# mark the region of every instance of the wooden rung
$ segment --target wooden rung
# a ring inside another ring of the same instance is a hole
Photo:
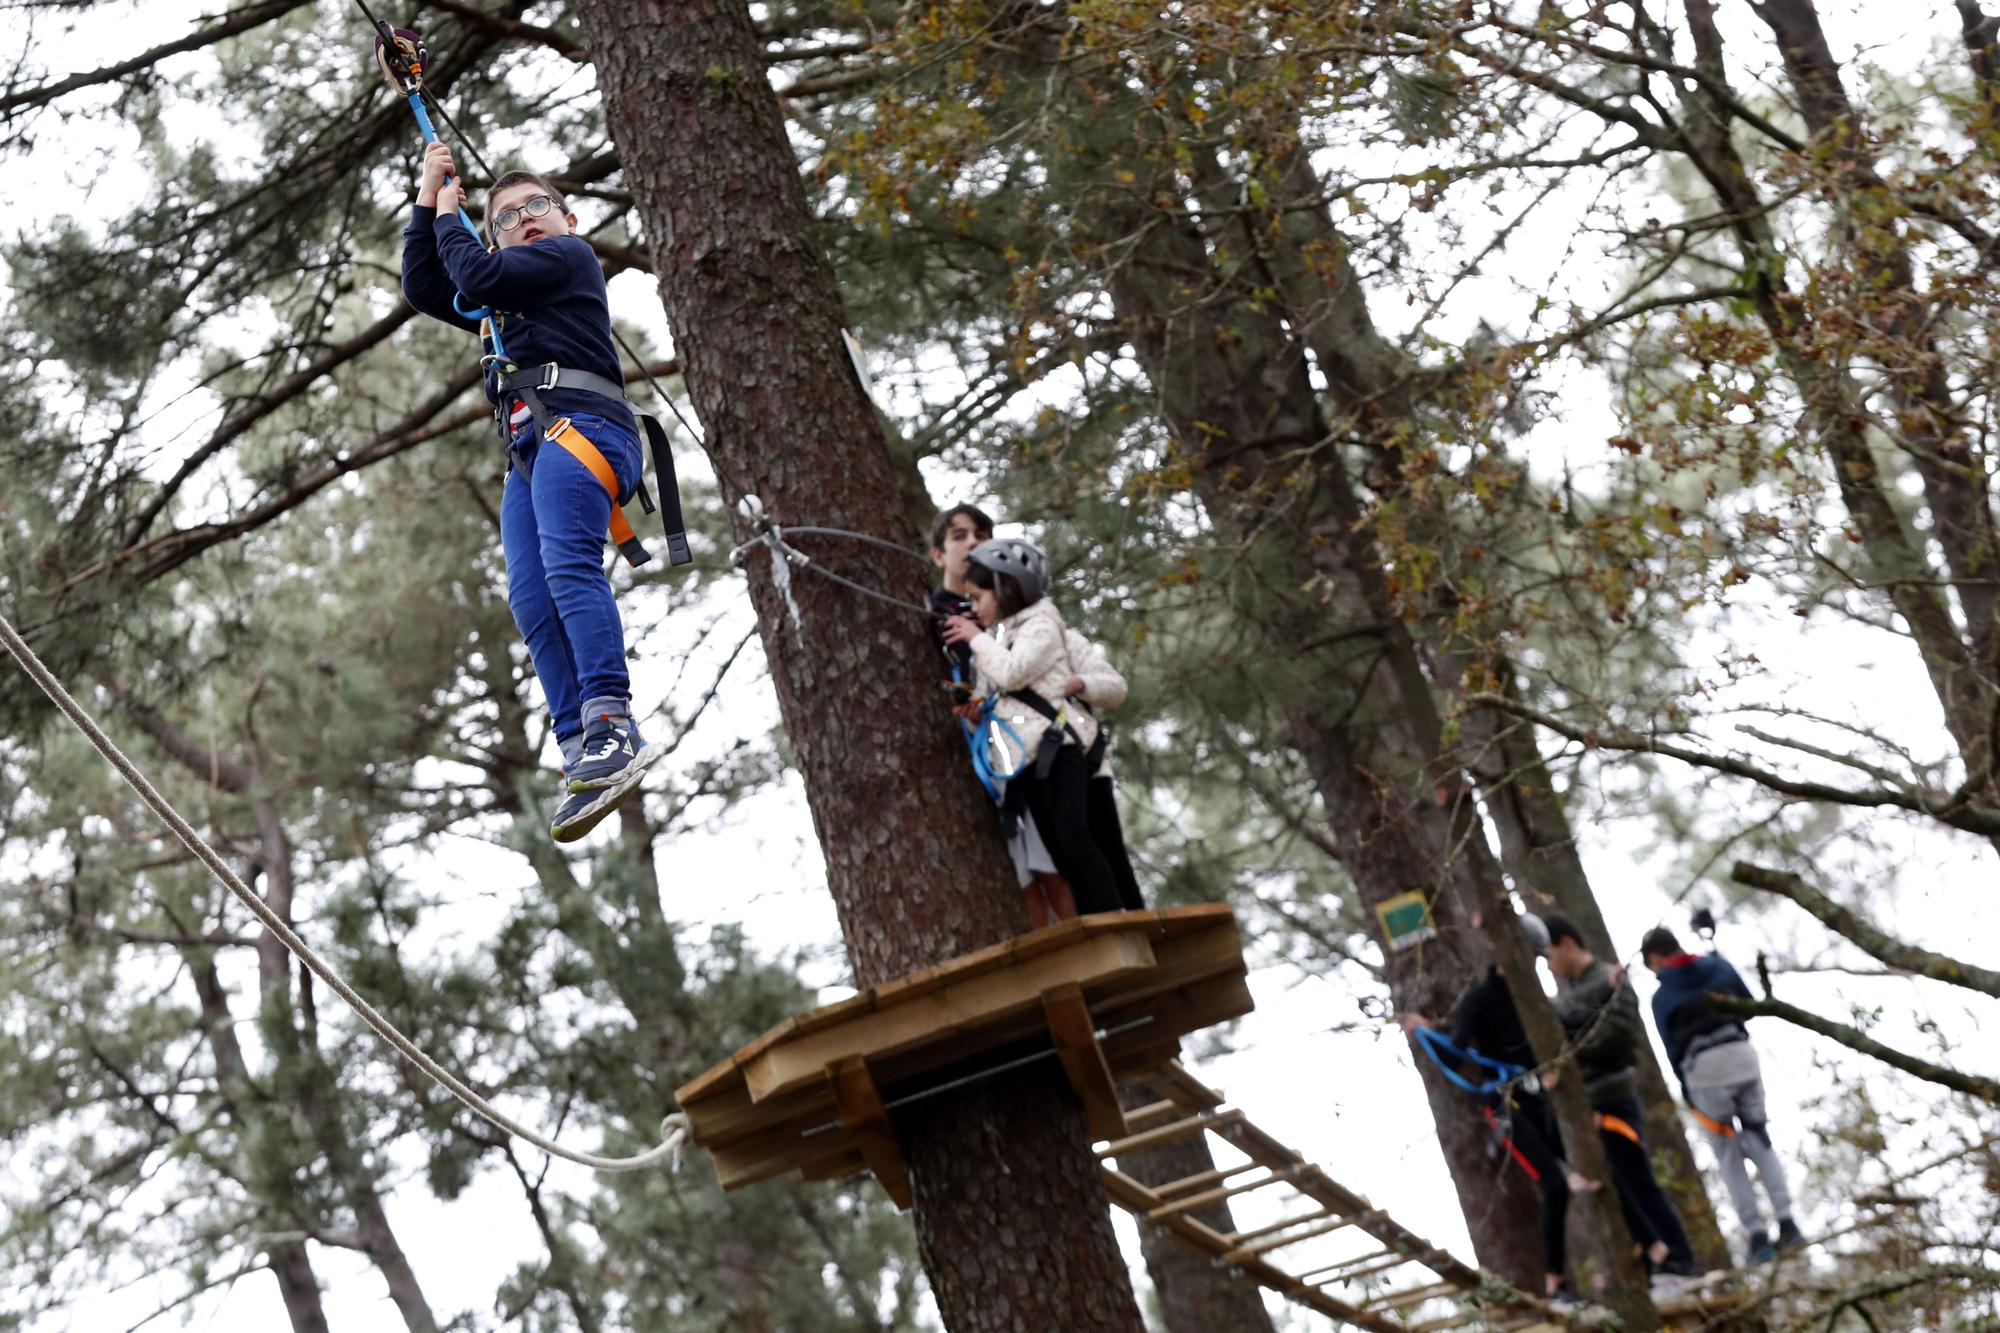
[[[1127,1122],[1136,1129],[1144,1123],[1177,1113],[1183,1109],[1173,1100],[1160,1100],[1125,1112]]]
[[[1248,1171],[1265,1168],[1259,1162],[1247,1161],[1233,1166],[1213,1170],[1173,1181],[1158,1187],[1157,1192],[1164,1198],[1177,1197],[1186,1191],[1200,1189],[1217,1184]]]
[[[1449,1281],[1440,1282],[1365,1302],[1362,1308],[1372,1311],[1379,1310],[1401,1310],[1440,1296],[1450,1294],[1463,1294],[1464,1290],[1459,1284]]]
[[[1227,1239],[1234,1245],[1239,1245],[1285,1229],[1293,1225],[1308,1221],[1314,1221],[1336,1214],[1340,1211],[1332,1207],[1322,1207],[1317,1211],[1278,1221],[1254,1230],[1232,1234]]]
[[[1097,1152],[1099,1158],[1108,1158],[1178,1140],[1191,1134],[1242,1121],[1244,1117],[1242,1110],[1232,1110],[1225,1112],[1193,1116],[1112,1142]]]
[[[1225,1262],[1233,1263],[1341,1229],[1351,1224],[1351,1219],[1344,1217],[1334,1217],[1298,1232],[1289,1234],[1273,1234],[1247,1245],[1238,1245],[1223,1256]],[[1287,1226],[1306,1221],[1320,1215],[1308,1214],[1288,1221]]]
[[[1355,1269],[1392,1255],[1393,1251],[1385,1248],[1340,1260],[1294,1275],[1294,1280],[1302,1282],[1326,1274],[1335,1274],[1340,1270]],[[1329,1281],[1335,1278],[1329,1277]]]
[[[1354,1267],[1349,1271],[1333,1274],[1322,1280],[1322,1284],[1355,1281],[1389,1271],[1407,1264],[1418,1262],[1413,1255],[1383,1251],[1378,1261]]]
[[[1494,1310],[1490,1307],[1457,1310],[1449,1315],[1408,1326],[1409,1333],[1445,1333],[1475,1324],[1494,1329],[1498,1333],[1566,1333],[1566,1326],[1552,1321],[1551,1317],[1539,1313],[1507,1316],[1496,1322]]]
[[[1293,1172],[1274,1172],[1256,1180],[1224,1188],[1214,1188],[1174,1200],[1150,1211],[1148,1216],[1154,1220],[1213,1204],[1232,1197],[1287,1182]]]

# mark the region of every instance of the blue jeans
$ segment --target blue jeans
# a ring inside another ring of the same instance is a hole
[[[585,706],[616,702],[620,713],[629,713],[630,689],[620,617],[603,563],[612,499],[591,472],[560,445],[536,441],[532,433],[515,447],[500,512],[510,607],[543,689],[559,742],[583,733]],[[572,415],[572,423],[602,451],[624,492],[637,483],[643,464],[637,436],[597,416]]]

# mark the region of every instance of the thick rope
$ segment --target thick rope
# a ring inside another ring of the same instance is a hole
[[[33,680],[196,857],[293,953],[386,1041],[425,1074],[494,1126],[555,1156],[604,1173],[643,1171],[669,1161],[677,1166],[691,1127],[684,1113],[670,1114],[661,1122],[662,1145],[634,1157],[611,1158],[569,1149],[509,1117],[442,1067],[376,1011],[297,935],[281,916],[259,897],[155,788],[62,685],[4,617],[0,615],[0,641]]]

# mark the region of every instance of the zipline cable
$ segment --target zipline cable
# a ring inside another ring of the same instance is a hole
[[[498,1128],[554,1156],[605,1173],[639,1172],[670,1161],[676,1165],[691,1132],[687,1117],[680,1113],[669,1114],[661,1123],[662,1144],[633,1157],[612,1158],[570,1149],[514,1120],[446,1070],[380,1014],[337,973],[266,902],[253,891],[152,784],[71,695],[4,616],[0,614],[0,642],[57,707],[213,875],[258,918],[273,935],[399,1053],[473,1111]]]

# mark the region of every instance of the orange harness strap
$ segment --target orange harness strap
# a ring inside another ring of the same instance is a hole
[[[1690,1106],[1690,1112],[1701,1126],[1709,1132],[1722,1137],[1734,1137],[1736,1133],[1735,1129],[1731,1126],[1720,1123],[1698,1109]]]
[[[612,502],[608,527],[609,537],[628,561],[636,565],[647,559],[644,548],[631,527],[619,503],[619,491],[615,473],[601,451],[565,416],[553,422],[545,433],[546,438],[558,444],[585,466],[605,489]]]
[[[1595,1122],[1599,1130],[1616,1134],[1629,1140],[1636,1145],[1643,1143],[1640,1134],[1636,1128],[1622,1118],[1600,1112],[1595,1114]]]

